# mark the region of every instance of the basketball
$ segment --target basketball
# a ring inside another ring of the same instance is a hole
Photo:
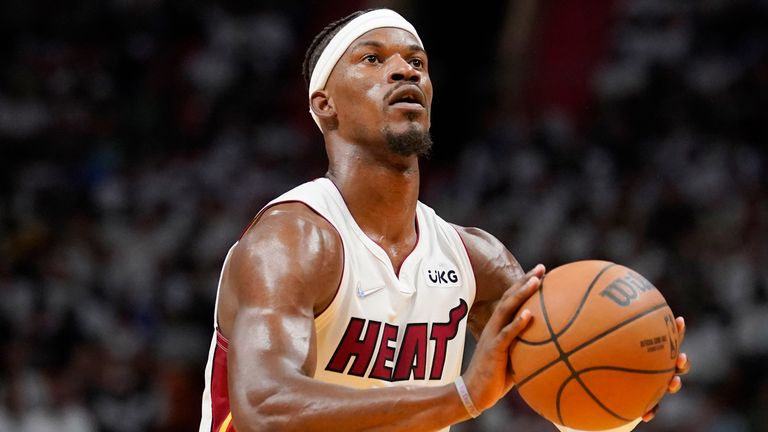
[[[641,275],[626,267],[610,262],[593,260],[569,263],[553,269],[545,275],[540,288],[519,310],[530,309],[533,321],[514,343],[510,353],[514,379],[521,397],[539,414],[554,423],[579,430],[597,431],[620,427],[641,416],[652,408],[666,392],[668,384],[674,374],[679,342],[674,316],[659,290]]]

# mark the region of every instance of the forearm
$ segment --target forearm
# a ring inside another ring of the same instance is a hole
[[[232,394],[233,421],[238,432],[270,430],[293,431],[434,431],[468,419],[469,415],[463,405],[453,384],[432,387],[418,386],[399,386],[360,390],[322,382],[310,378],[302,377],[282,385],[251,392],[235,387],[235,391],[241,395]]]

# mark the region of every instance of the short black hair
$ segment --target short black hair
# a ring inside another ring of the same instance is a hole
[[[320,56],[331,40],[338,32],[342,27],[355,18],[361,15],[376,9],[369,9],[357,11],[329,24],[318,33],[314,38],[306,52],[302,66],[302,73],[308,90],[310,83],[312,73]]]

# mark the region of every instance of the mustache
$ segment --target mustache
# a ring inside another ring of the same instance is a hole
[[[404,86],[412,86],[418,88],[419,92],[423,94],[425,97],[423,89],[417,84],[413,82],[411,82],[405,81],[398,84],[393,87],[388,91],[386,93],[383,98],[384,102],[389,101],[389,100],[394,92],[398,90]]]

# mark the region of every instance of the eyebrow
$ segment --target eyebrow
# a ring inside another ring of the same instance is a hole
[[[352,48],[355,49],[364,46],[368,46],[378,48],[384,48],[385,46],[384,44],[378,41],[370,40],[364,40],[355,44]],[[416,44],[411,44],[406,47],[411,51],[420,52],[426,54],[426,51],[420,46]]]

